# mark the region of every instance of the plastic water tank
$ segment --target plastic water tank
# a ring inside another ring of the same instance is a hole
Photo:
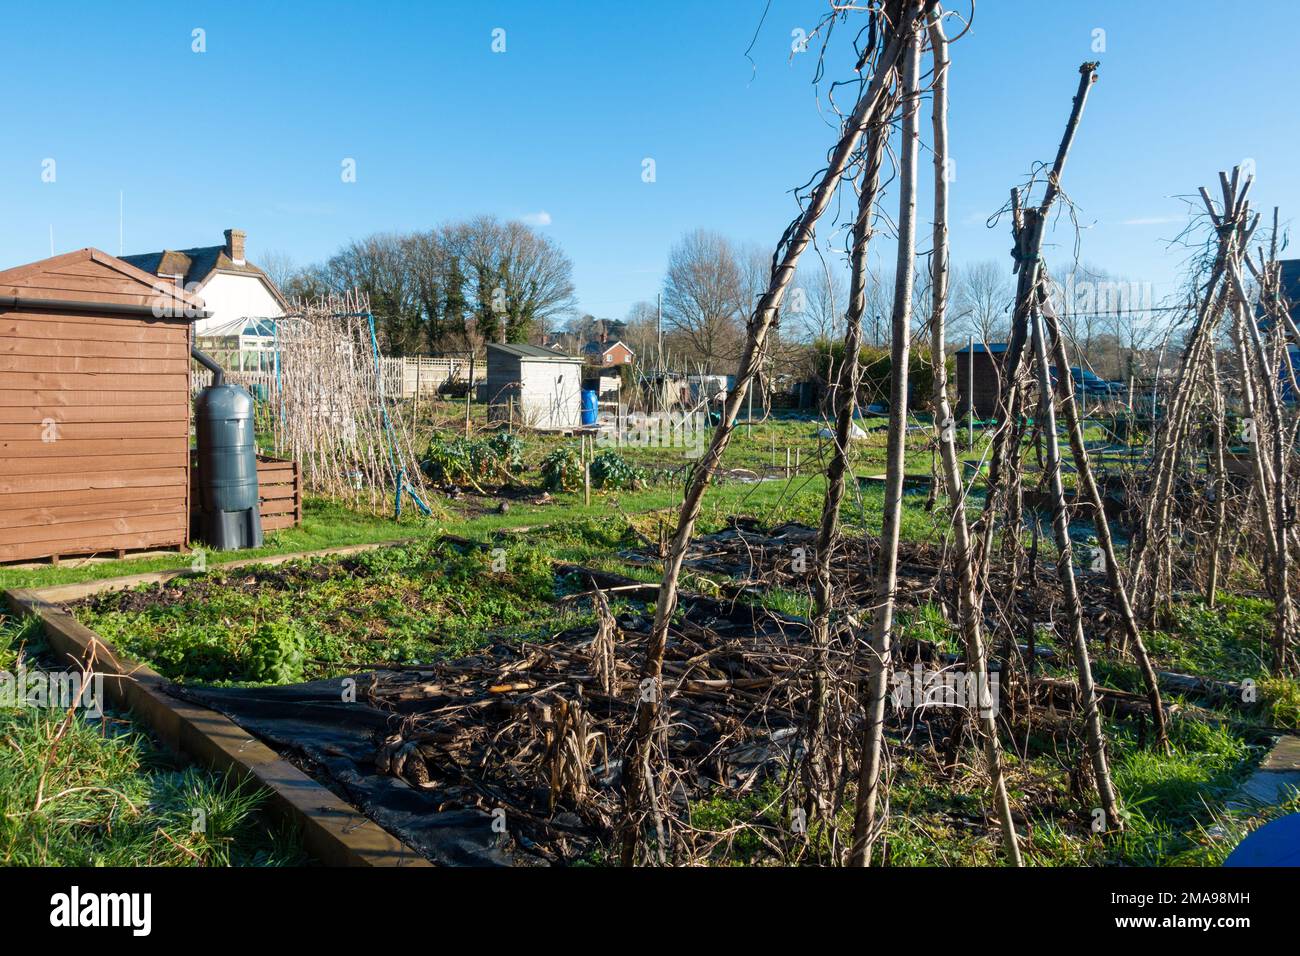
[[[261,546],[263,539],[260,518],[252,396],[243,387],[222,383],[204,389],[195,401],[200,509],[201,514],[200,537],[216,549],[227,550]]]
[[[592,426],[596,424],[598,419],[598,393],[594,390],[583,390],[581,397],[582,401],[581,408],[581,425],[586,426]]]

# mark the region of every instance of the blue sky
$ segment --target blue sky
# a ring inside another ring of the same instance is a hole
[[[27,262],[57,252],[91,245],[118,253],[119,191],[125,195],[125,253],[217,243],[226,226],[248,231],[250,259],[271,248],[304,263],[325,258],[346,241],[375,231],[416,229],[477,212],[538,219],[572,258],[581,309],[620,318],[633,301],[655,297],[670,244],[686,230],[704,226],[770,248],[795,210],[789,191],[821,166],[832,137],[810,83],[815,55],[789,56],[792,29],[810,29],[826,6],[823,0],[773,0],[749,61],[744,57],[766,0],[625,3],[503,2],[227,3],[43,3],[9,7],[1,41],[8,106],[0,140],[0,268]],[[1255,161],[1257,203],[1294,216],[1300,197],[1296,126],[1289,106],[1296,79],[1291,2],[1257,3],[1250,18],[1209,0],[1058,2],[979,0],[973,30],[952,48],[953,256],[958,263],[990,257],[1009,264],[1007,228],[984,225],[1033,162],[1052,157],[1083,59],[1101,59],[1100,74],[1065,181],[1081,212],[1083,258],[1134,280],[1153,283],[1157,297],[1173,290],[1182,253],[1165,248],[1186,215],[1185,196],[1236,162]],[[357,182],[341,182],[341,162],[356,160]],[[644,157],[655,158],[657,182],[641,181]],[[505,29],[506,53],[491,52],[493,29]],[[191,52],[195,28],[205,30],[206,53]],[[56,181],[41,182],[45,159],[55,159]],[[1062,228],[1055,235],[1063,259],[1073,238]],[[1094,29],[1105,29],[1105,52],[1093,53]],[[829,72],[843,76],[852,65],[836,57]]]

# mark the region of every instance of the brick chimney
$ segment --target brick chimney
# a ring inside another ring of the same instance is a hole
[[[237,265],[245,265],[245,244],[246,234],[243,230],[235,229],[226,229],[223,234],[225,239],[225,254]]]

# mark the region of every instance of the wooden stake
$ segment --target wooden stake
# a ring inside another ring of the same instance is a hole
[[[877,815],[884,754],[883,733],[891,660],[891,647],[903,489],[908,377],[916,231],[916,179],[919,145],[918,117],[920,104],[918,82],[921,54],[921,31],[909,27],[905,34],[907,45],[902,68],[901,94],[903,121],[900,148],[900,183],[897,252],[892,325],[890,411],[882,524],[868,668],[865,720],[854,819],[853,842],[848,861],[851,866],[870,866],[874,840],[879,834]]]
[[[1169,744],[1157,675],[1141,636],[1120,567],[1101,493],[1094,476],[1084,440],[1083,423],[1075,407],[1073,382],[1067,387],[1065,376],[1058,375],[1059,398],[1066,421],[1073,461],[1078,479],[1079,491],[1088,501],[1094,514],[1094,525],[1109,586],[1118,606],[1124,631],[1124,646],[1132,650],[1138,662],[1151,708],[1155,747],[1167,752]],[[1047,324],[1052,344],[1054,362],[1058,369],[1069,369],[1069,360],[1057,317],[1045,290],[1040,290],[1039,310]]]
[[[623,865],[633,865],[645,814],[654,811],[646,806],[647,780],[651,770],[651,741],[660,717],[661,676],[671,617],[676,608],[680,574],[707,487],[720,464],[733,431],[736,416],[765,353],[766,341],[802,255],[812,239],[814,226],[829,205],[864,132],[879,121],[888,76],[899,61],[918,20],[937,4],[935,0],[907,4],[907,13],[877,61],[877,70],[852,112],[818,182],[795,222],[788,229],[778,250],[779,262],[747,325],[747,335],[734,388],[727,398],[720,424],[714,429],[709,449],[694,470],[683,498],[678,524],[664,562],[664,576],[656,608],[655,619],[641,673],[643,691],[638,702],[636,723],[623,766],[625,811],[627,815],[621,855]]]
[[[948,228],[948,132],[947,125],[949,61],[947,40],[938,13],[931,16],[929,34],[934,62],[932,111],[935,203],[931,287],[931,361],[934,372],[933,395],[942,480],[946,488],[958,581],[958,617],[965,647],[968,673],[975,676],[980,706],[972,722],[983,745],[985,763],[993,789],[993,802],[1001,827],[1004,850],[1011,866],[1023,865],[1004,778],[996,710],[983,691],[989,683],[987,658],[983,634],[983,615],[978,598],[978,582],[974,564],[975,556],[966,514],[966,497],[956,445],[957,427],[948,398],[945,345],[945,323],[950,274]],[[968,381],[968,415],[973,429],[973,375]]]
[[[475,357],[471,351],[469,365],[469,381],[466,395],[465,418],[465,437],[469,438],[471,429],[471,403],[475,386],[475,366],[474,368]]]
[[[861,382],[862,317],[865,311],[869,244],[873,233],[872,219],[879,190],[879,173],[887,137],[881,128],[870,131],[860,183],[858,209],[853,228],[850,287],[844,340],[845,358],[830,388],[831,405],[835,414],[835,426],[819,528],[814,549],[812,636],[814,648],[812,687],[803,778],[807,797],[806,813],[817,813],[826,823],[832,820],[845,757],[840,751],[839,735],[831,732],[829,711],[831,703],[830,620],[832,605],[832,559],[840,537],[840,513],[844,495],[857,393]],[[886,110],[890,115],[894,111],[895,96]]]

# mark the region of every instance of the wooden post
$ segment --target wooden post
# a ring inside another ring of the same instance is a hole
[[[931,14],[929,29],[934,65],[932,110],[934,174],[934,222],[931,274],[931,358],[934,371],[933,393],[941,466],[940,478],[946,489],[953,540],[954,561],[958,580],[958,618],[965,648],[968,677],[974,675],[980,705],[973,721],[980,737],[986,765],[993,788],[993,803],[998,815],[1008,862],[1015,866],[1023,865],[1005,783],[996,711],[983,693],[989,679],[973,543],[966,513],[966,495],[955,438],[956,430],[948,400],[945,354],[945,326],[950,277],[948,214],[949,155],[948,150],[948,43],[939,15]],[[971,442],[973,448],[973,414],[969,414]],[[969,337],[969,358],[973,357],[973,336]],[[966,391],[973,397],[973,375]]]
[[[967,393],[968,435],[968,448],[973,449],[975,445],[974,435],[975,427],[974,385],[974,338],[973,334],[968,337],[968,359],[967,364],[968,370]]]
[[[873,844],[879,833],[880,784],[885,763],[884,726],[891,660],[891,646],[903,494],[910,331],[915,274],[916,206],[916,172],[919,149],[918,116],[921,96],[919,85],[921,50],[921,30],[908,30],[900,35],[907,41],[898,90],[902,101],[902,127],[899,154],[899,202],[897,251],[892,318],[890,412],[883,510],[875,586],[875,603],[871,612],[870,651],[867,655],[868,671],[863,704],[864,716],[852,840],[848,861],[850,867],[870,866]]]
[[[880,184],[879,174],[889,129],[886,125],[870,131],[858,187],[858,211],[853,226],[850,285],[844,337],[845,359],[836,373],[828,372],[828,392],[834,423],[821,516],[814,552],[812,635],[814,648],[812,693],[809,701],[807,754],[803,763],[807,810],[829,820],[844,769],[839,758],[841,747],[831,729],[829,711],[833,684],[830,651],[830,630],[833,596],[832,560],[840,537],[840,512],[848,473],[854,413],[861,376],[860,356],[868,274],[867,264],[873,217]],[[888,107],[892,114],[894,100]]]
[[[475,386],[474,377],[475,377],[474,356],[472,351],[470,355],[469,372],[469,380],[466,397],[465,420],[465,436],[469,438],[471,427],[471,401]]]
[[[788,480],[791,476],[791,450],[789,446],[787,446],[785,452],[785,478]]]
[[[416,355],[416,377],[414,401],[414,417],[413,421],[418,421],[420,404],[421,390],[421,372],[423,363],[421,357]]]

